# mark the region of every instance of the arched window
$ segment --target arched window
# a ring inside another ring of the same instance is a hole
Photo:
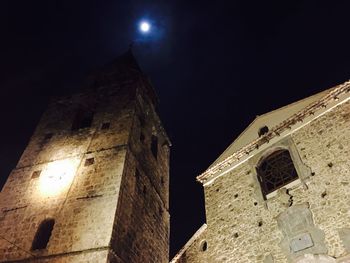
[[[55,223],[55,220],[53,219],[47,219],[43,221],[42,221],[36,233],[33,241],[31,250],[45,249],[46,248],[52,233],[53,228]]]
[[[90,127],[92,123],[94,114],[92,111],[87,111],[80,109],[76,112],[71,129],[72,131]]]
[[[264,198],[266,198],[266,195],[291,182],[299,178],[294,165],[288,150],[282,149],[283,150],[278,150],[263,159],[259,164],[257,168],[257,172],[259,181],[263,192]]]

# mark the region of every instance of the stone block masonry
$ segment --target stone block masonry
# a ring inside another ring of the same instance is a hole
[[[248,158],[243,158],[229,170],[218,170],[216,175],[209,181],[205,181],[204,176],[200,177],[204,184],[207,228],[171,262],[202,263],[226,262],[243,263],[332,262],[350,262],[349,242],[350,238],[350,179],[349,175],[350,167],[349,157],[350,147],[350,109],[349,94],[345,93],[337,98],[332,107],[325,105],[322,113],[298,122],[297,128],[292,127],[284,134],[280,134],[252,152],[247,153]],[[294,166],[298,175],[298,179],[280,187],[271,193],[263,194],[257,169],[265,157],[281,149],[289,151]],[[206,249],[202,248],[205,239]]]
[[[126,67],[123,59],[123,65],[116,63],[120,77],[120,68],[129,74],[126,80],[114,79],[113,67],[99,74],[96,78],[97,87],[72,96],[54,99],[42,117],[28,145],[18,163],[11,173],[0,194],[0,262],[89,262],[93,263],[114,262],[122,263],[133,262],[168,262],[169,224],[168,184],[169,180],[169,143],[155,109],[153,90],[140,72]],[[39,248],[33,247],[33,241],[39,239]],[[51,226],[44,225],[49,221]]]

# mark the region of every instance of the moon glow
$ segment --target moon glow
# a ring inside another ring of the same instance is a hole
[[[140,30],[144,33],[146,33],[150,31],[151,26],[148,22],[144,21],[140,23]]]

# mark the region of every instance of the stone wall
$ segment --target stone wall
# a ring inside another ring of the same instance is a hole
[[[350,205],[350,179],[349,175],[350,165],[348,158],[350,147],[350,102],[341,104],[298,129],[276,142],[270,143],[266,149],[259,149],[252,158],[243,162],[231,171],[204,186],[207,222],[206,239],[208,246],[205,252],[199,250],[195,245],[188,248],[180,262],[221,262],[257,262],[262,263],[283,262],[350,262],[347,257],[349,253]],[[281,148],[289,150],[298,173],[299,179],[274,193],[264,200],[257,177],[255,168],[260,159],[268,152]],[[206,254],[205,261],[202,254]]]
[[[94,99],[94,93],[86,93],[52,102],[41,120],[17,166],[12,172],[1,193],[1,208],[0,231],[2,238],[0,249],[0,260],[15,260],[35,256],[46,256],[109,246],[121,181],[127,149],[128,135],[131,128],[133,107],[127,99],[128,93],[122,90],[113,98],[98,100]],[[31,251],[32,241],[40,223],[47,218],[54,218],[55,224],[47,249],[36,251]],[[86,107],[94,107],[95,113],[91,127],[75,131],[71,130],[75,110],[82,105]],[[111,123],[109,129],[101,130],[101,124],[107,121]],[[86,165],[86,160],[93,158],[93,163]],[[32,177],[34,171],[40,171],[40,175]],[[117,103],[120,99],[124,103]]]
[[[120,198],[112,242],[112,246],[115,251],[124,262],[145,262],[164,263],[169,262],[169,206],[168,199],[169,177],[169,142],[163,131],[157,115],[151,103],[143,98],[146,97],[139,94],[137,101],[136,113],[130,138],[130,150],[127,155]],[[152,135],[158,137],[157,154],[155,157],[151,150],[151,141]]]
[[[0,195],[0,262],[10,262],[15,261],[28,262],[168,262],[169,215],[168,210],[168,176],[169,144],[151,101],[146,98],[142,102],[142,96],[148,97],[144,84],[137,81],[112,88],[93,90],[80,94],[52,101],[37,127],[17,166],[10,175]],[[40,223],[49,217],[55,220],[52,234],[46,249],[31,250],[33,240]],[[71,129],[75,114],[80,109],[94,112],[91,127],[75,130]],[[158,135],[158,156],[156,160],[150,151],[149,139],[152,134]],[[139,125],[137,115],[144,114],[145,109],[147,113],[145,129]],[[140,142],[140,132],[143,128],[145,139]],[[135,96],[140,93],[141,99]]]
[[[171,263],[179,263],[200,262],[207,262],[207,243],[206,230],[207,226],[205,223],[191,238],[184,246],[174,257],[170,262]]]

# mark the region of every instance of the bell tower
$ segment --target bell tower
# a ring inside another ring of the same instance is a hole
[[[79,94],[53,99],[41,119],[17,165],[11,173],[0,195],[0,262],[89,262],[93,263],[168,262],[169,226],[169,142],[156,111],[157,98],[149,81],[142,72],[130,50],[89,77],[90,89]]]

